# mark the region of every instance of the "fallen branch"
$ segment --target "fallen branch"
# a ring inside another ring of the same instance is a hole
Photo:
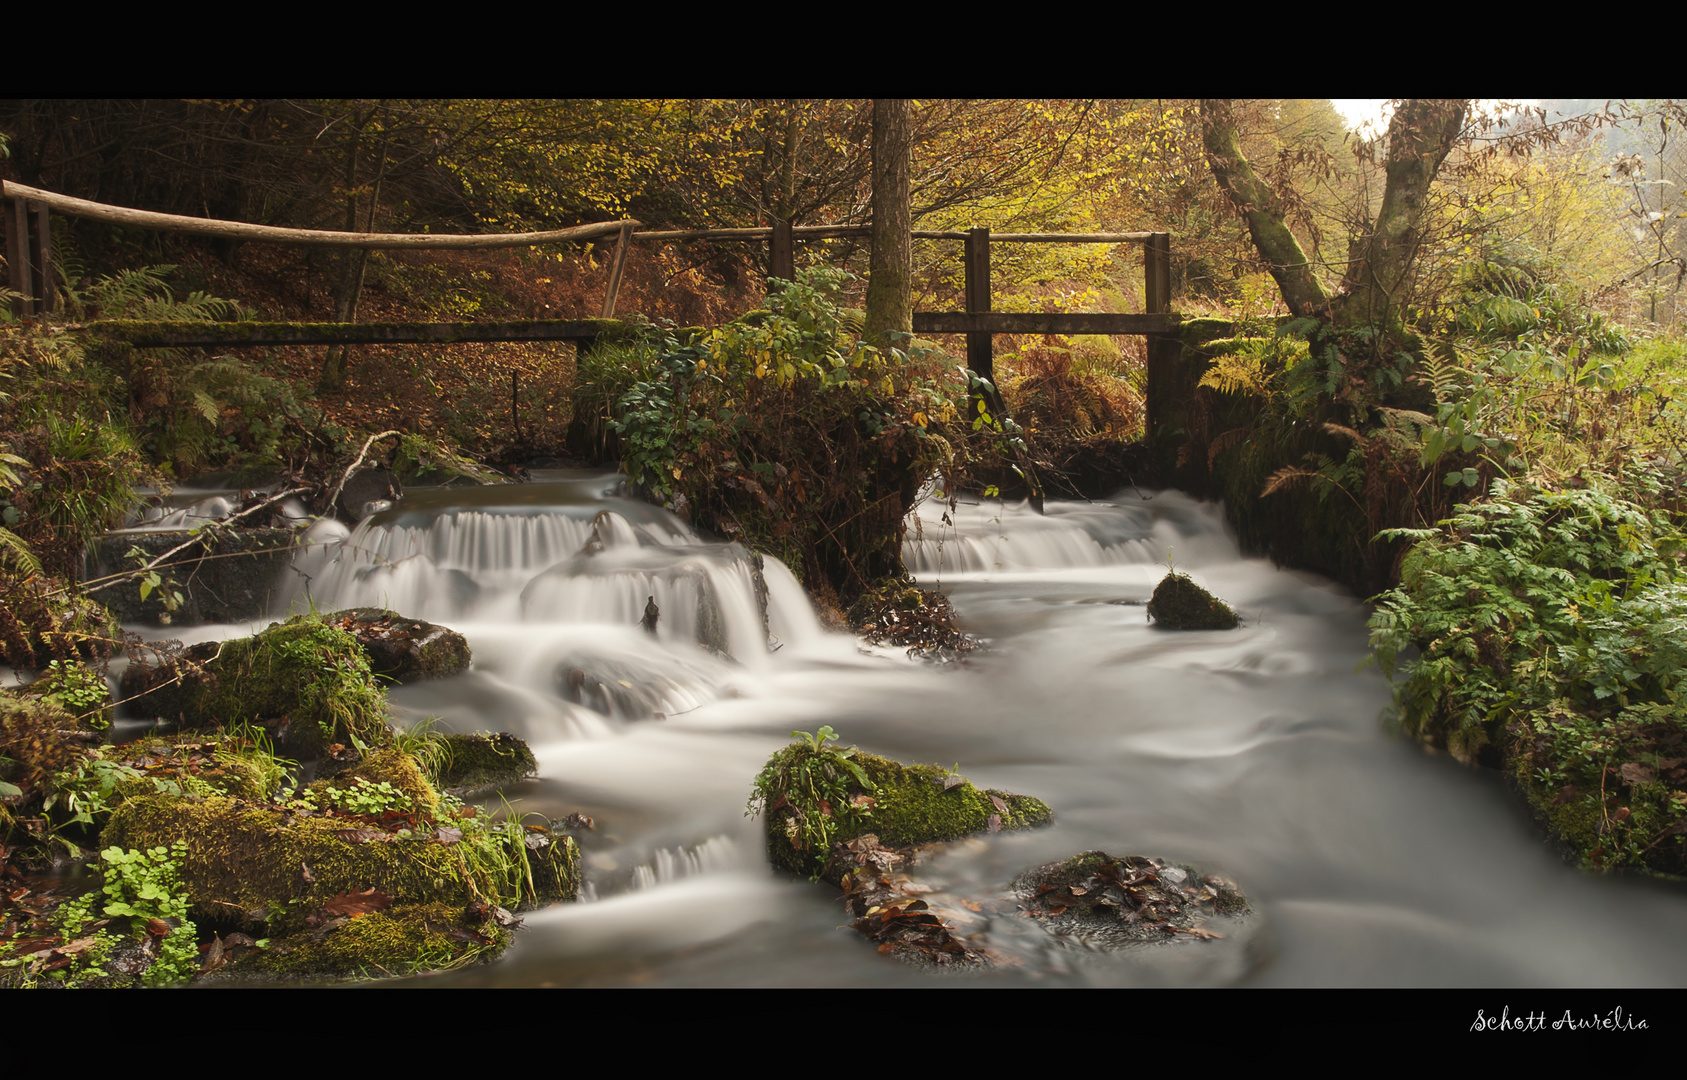
[[[399,430],[388,430],[369,437],[365,442],[357,457],[353,462],[342,474],[328,498],[326,505],[326,511],[331,513],[345,484],[361,465],[373,444],[377,441],[387,437],[404,434]]]
[[[118,584],[137,579],[155,570],[169,559],[202,540],[202,530],[223,527],[266,508],[290,496],[307,493],[311,488],[302,487],[284,490],[256,505],[219,521],[209,523],[193,533],[190,539],[164,553],[137,569],[96,579],[82,584],[81,591],[85,597]]]

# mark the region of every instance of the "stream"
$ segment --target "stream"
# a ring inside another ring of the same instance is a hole
[[[509,487],[418,489],[355,529],[319,522],[289,578],[296,610],[376,604],[463,631],[475,652],[472,671],[451,680],[393,688],[399,723],[516,733],[533,744],[541,776],[504,791],[520,811],[596,819],[580,837],[588,886],[581,902],[530,912],[512,948],[497,963],[414,980],[426,986],[814,986],[1057,985],[1322,987],[1673,986],[1687,981],[1687,895],[1672,885],[1586,878],[1553,855],[1498,778],[1431,755],[1385,731],[1386,682],[1366,660],[1365,607],[1328,581],[1240,555],[1215,504],[1128,488],[1105,503],[1049,503],[1046,516],[1003,502],[961,503],[945,524],[943,503],[929,498],[915,514],[905,554],[920,582],[949,594],[967,630],[986,644],[963,663],[929,664],[822,629],[791,573],[769,559],[762,596],[743,548],[704,541],[666,511],[613,495],[615,476],[552,472]],[[953,765],[977,785],[1039,796],[1055,810],[1053,827],[959,842],[919,871],[944,896],[988,895],[1025,870],[1091,849],[1162,857],[1234,879],[1255,910],[1212,942],[1187,938],[1111,952],[1047,935],[1024,918],[985,914],[957,930],[1011,962],[976,974],[930,973],[882,955],[851,930],[835,889],[774,875],[767,867],[760,822],[744,816],[753,776],[792,733],[830,724],[848,744],[901,760]],[[1173,633],[1149,625],[1143,607],[1170,562],[1234,606],[1244,620],[1238,631]],[[188,642],[253,632],[244,625],[176,630]],[[638,626],[649,598],[661,611],[655,639]],[[762,638],[762,602],[776,650]]]

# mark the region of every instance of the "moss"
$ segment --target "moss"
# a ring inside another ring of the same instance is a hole
[[[333,920],[326,926],[271,941],[267,950],[245,950],[227,966],[225,977],[234,978],[252,974],[303,979],[334,979],[405,975],[454,967],[491,959],[508,946],[512,934],[489,920],[476,923],[464,908],[439,902],[396,906],[347,919]]]
[[[188,658],[203,666],[199,673],[181,657],[166,658],[156,667],[141,665],[125,676],[125,688],[158,685],[137,704],[139,709],[201,729],[251,721],[285,724],[282,736],[290,752],[317,757],[331,742],[377,745],[390,741],[386,700],[355,637],[315,616],[298,616],[252,637],[193,647]],[[184,676],[176,687],[165,685],[178,674]]]
[[[905,766],[893,760],[857,752],[850,758],[870,780],[873,790],[869,792],[845,770],[837,772],[850,798],[867,795],[873,801],[863,809],[852,809],[847,799],[821,807],[799,792],[787,790],[775,794],[763,809],[770,861],[777,867],[815,878],[824,870],[832,852],[811,846],[798,847],[804,835],[795,825],[805,817],[819,815],[834,819],[833,845],[875,833],[885,847],[904,847],[954,839],[990,830],[992,816],[1001,830],[1027,828],[1053,821],[1049,806],[1033,797],[977,788],[963,779],[951,784],[951,771],[935,765]],[[792,776],[804,759],[818,756],[805,744],[792,744],[771,757],[762,775]],[[836,753],[823,749],[819,755]]]
[[[1170,572],[1156,587],[1147,607],[1147,614],[1160,626],[1168,629],[1189,630],[1234,629],[1238,624],[1238,618],[1232,609],[1185,575]]]
[[[145,738],[103,750],[102,757],[143,771],[144,777],[118,784],[115,793],[123,798],[156,793],[155,777],[178,783],[187,794],[215,794],[251,800],[268,798],[273,792],[274,765],[257,760],[254,751],[239,745],[232,739],[217,740],[188,735]]]
[[[537,773],[537,762],[531,750],[523,740],[507,733],[462,735],[450,734],[438,736],[448,757],[437,775],[438,782],[447,788],[470,789],[515,782]]]
[[[501,836],[481,842],[441,842],[433,828],[419,828],[407,839],[360,827],[356,819],[312,815],[220,797],[194,800],[168,796],[145,796],[131,799],[114,812],[101,838],[102,847],[148,848],[183,841],[187,847],[180,871],[196,920],[250,926],[266,923],[271,934],[301,930],[306,916],[337,894],[375,888],[400,905],[439,901],[461,906],[479,898],[508,905],[574,898],[579,885],[578,854],[571,837],[546,835],[543,848],[521,847],[531,869],[532,886],[523,888],[521,867],[500,851]]]
[[[440,813],[439,796],[414,756],[392,748],[384,748],[367,755],[350,768],[335,775],[333,779],[312,784],[312,788],[329,787],[348,789],[354,787],[360,779],[373,784],[387,783],[404,795],[411,807],[432,819]]]
[[[1184,345],[1191,348],[1200,348],[1217,339],[1228,338],[1235,334],[1236,324],[1233,320],[1211,317],[1186,318],[1178,326],[1178,336]]]

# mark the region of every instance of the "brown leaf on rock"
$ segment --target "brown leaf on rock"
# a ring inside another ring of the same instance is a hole
[[[463,836],[461,828],[453,827],[439,827],[435,834],[435,839],[442,844],[448,845],[460,842]]]
[[[153,936],[158,937],[163,937],[168,936],[172,929],[169,924],[162,919],[156,918],[150,918],[147,922],[147,932]]]
[[[988,817],[987,822],[988,832],[993,834],[1001,831],[1002,827],[1002,822],[999,814],[993,814]]]
[[[321,908],[321,912],[328,915],[354,917],[385,909],[392,903],[392,898],[372,887],[360,892],[343,892],[329,899]]]
[[[962,785],[966,783],[965,779],[957,774],[950,774],[944,779],[942,787],[945,792]]]
[[[992,794],[990,799],[996,810],[1002,813],[1008,812],[1008,806],[1002,798],[996,795]]]

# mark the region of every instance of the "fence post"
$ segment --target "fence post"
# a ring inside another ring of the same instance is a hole
[[[29,267],[28,244],[26,237],[26,208],[23,199],[13,198],[0,202],[0,215],[3,215],[6,240],[6,258],[8,266],[7,284],[10,289],[26,297],[31,296]],[[20,315],[30,315],[31,305],[27,299],[13,302],[14,313]]]
[[[990,229],[982,227],[969,229],[965,242],[965,300],[968,313],[985,313],[991,310],[990,253]],[[967,334],[967,357],[969,370],[994,384],[993,367],[993,338],[989,333],[972,332]]]
[[[613,317],[632,230],[632,223],[622,224],[615,250],[611,261],[610,276],[600,317],[606,319]]]
[[[772,234],[770,240],[770,276],[788,281],[794,281],[794,249],[792,227],[789,221],[775,218],[772,224]]]
[[[34,205],[34,227],[31,248],[32,261],[38,286],[35,291],[37,311],[44,314],[54,310],[56,291],[54,287],[51,248],[50,207],[43,202]]]
[[[1145,434],[1152,443],[1163,425],[1170,404],[1165,398],[1178,386],[1176,369],[1182,346],[1177,339],[1160,335],[1149,335],[1146,340]],[[1144,248],[1145,311],[1151,314],[1170,312],[1170,233],[1154,233]]]

